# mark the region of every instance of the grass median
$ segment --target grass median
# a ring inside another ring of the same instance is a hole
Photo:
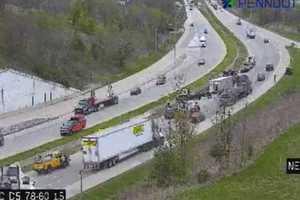
[[[300,129],[300,123],[292,127],[279,137],[271,144],[267,148],[257,161],[243,171],[236,175],[231,177],[227,177],[215,184],[207,187],[196,187],[188,189],[182,193],[178,194],[174,200],[187,200],[205,199],[209,200],[216,199],[243,199],[247,200],[258,199],[297,199],[300,195],[299,186],[300,188],[300,176],[287,175],[285,172],[285,159],[291,157],[299,157],[300,146],[299,145],[300,137],[299,133]],[[293,76],[286,76],[280,80],[278,84],[257,100],[248,106],[247,110],[241,111],[233,117],[240,119],[237,121],[239,121],[246,117],[262,110],[271,104],[291,93],[298,92],[300,91],[300,49],[294,48],[288,48],[291,58],[291,65],[293,68]],[[245,115],[240,115],[244,113]]]
[[[246,58],[247,54],[247,49],[227,28],[223,26],[211,12],[207,10],[205,11],[201,10],[204,15],[209,21],[210,23],[218,33],[223,40],[226,46],[227,50],[227,54],[223,61],[211,72],[202,78],[187,86],[192,89],[198,88],[204,86],[208,80],[214,77],[220,73],[225,69],[230,66],[232,67],[239,66],[244,59]],[[124,173],[104,183],[90,189],[80,195],[75,196],[70,200],[78,200],[82,198],[89,200],[106,199],[112,199],[118,196],[118,194],[127,189],[142,182],[149,176],[149,172],[151,167],[151,161],[146,163]],[[159,105],[167,100],[167,97],[164,97],[155,105]],[[172,98],[174,95],[168,98]]]
[[[235,197],[238,199],[255,199],[255,192],[260,192],[265,194],[267,190],[271,191],[273,186],[280,188],[279,192],[270,195],[267,199],[273,199],[280,194],[288,195],[288,192],[292,192],[296,194],[300,184],[293,185],[292,183],[293,179],[284,174],[283,169],[282,171],[278,171],[280,164],[274,166],[274,162],[278,162],[278,155],[282,155],[282,158],[297,156],[295,152],[299,152],[299,148],[291,151],[291,148],[286,148],[292,143],[296,145],[300,139],[299,133],[300,129],[300,124],[289,130],[268,147],[266,151],[253,166],[241,173],[240,175],[226,178],[215,185],[203,188],[198,188],[190,189],[185,192],[178,195],[176,199],[187,199],[191,200],[200,198],[207,199],[231,199]],[[117,197],[119,193],[124,191],[129,188],[141,183],[148,177],[151,166],[151,161],[146,163],[110,180],[83,193],[83,197],[88,200],[107,199],[113,199]],[[239,115],[246,111],[249,114],[253,114],[269,105],[283,96],[293,91],[300,91],[300,79],[296,78],[300,76],[300,68],[295,67],[300,65],[300,49],[288,48],[291,56],[291,66],[294,66],[294,72],[293,76],[286,76],[275,86],[264,95],[250,105],[247,110],[240,111],[238,114],[232,117],[237,118],[240,120],[247,115]],[[273,177],[277,180],[273,185],[271,185],[262,177],[269,176],[268,180]],[[70,200],[80,200],[80,195],[78,195]],[[280,186],[281,182],[279,180],[284,180],[284,187]],[[199,139],[204,139],[202,134],[199,135]],[[244,190],[248,194],[246,198],[244,194]],[[289,151],[282,151],[282,149],[289,149]],[[288,185],[292,185],[294,186],[289,189]],[[267,184],[263,187],[259,187],[263,184]],[[265,196],[261,195],[259,197],[263,198]],[[208,130],[205,134],[209,134]]]

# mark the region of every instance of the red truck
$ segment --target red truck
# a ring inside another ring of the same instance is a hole
[[[113,105],[118,104],[118,97],[116,96],[106,97],[108,98],[97,100],[94,96],[88,97],[90,98],[80,100],[78,104],[75,108],[74,112],[76,113],[74,114],[83,114],[85,115],[90,114],[90,113],[99,111],[99,109],[105,107]]]
[[[86,120],[85,116],[80,114],[76,114],[76,115],[71,117],[70,120],[66,121],[62,126],[60,129],[60,132],[61,136],[65,136],[73,133],[78,132],[80,131],[86,127]]]
[[[105,107],[113,105],[118,104],[118,96],[113,94],[111,86],[110,86],[108,90],[108,97],[101,99],[96,99],[94,92],[91,93],[91,97],[84,99],[80,100],[78,104],[75,108],[74,110],[75,114],[83,114],[85,115],[90,114],[90,113],[99,111],[99,109]]]

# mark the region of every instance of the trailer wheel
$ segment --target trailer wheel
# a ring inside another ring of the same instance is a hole
[[[116,98],[118,97],[114,98],[114,104],[118,104],[118,98]]]
[[[114,158],[113,161],[113,166],[115,166],[117,164],[118,160],[118,158]]]
[[[113,165],[113,160],[112,159],[108,161],[108,168],[111,168]]]
[[[54,170],[53,169],[51,165],[49,165],[46,171],[48,172],[46,173],[50,173]]]

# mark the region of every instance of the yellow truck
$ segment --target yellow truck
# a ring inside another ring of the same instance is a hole
[[[68,167],[70,160],[69,156],[68,156],[64,154],[59,151],[55,151],[44,156],[40,156],[36,157],[32,166],[32,169],[38,173],[40,174],[43,173],[49,173],[54,170],[56,169]]]

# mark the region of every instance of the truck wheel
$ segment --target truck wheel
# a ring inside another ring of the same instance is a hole
[[[108,168],[110,168],[114,166],[114,159],[112,159],[108,161]]]
[[[115,166],[117,164],[118,160],[118,158],[114,158],[116,159],[113,159],[113,166]]]
[[[53,169],[51,165],[49,165],[46,171],[48,172],[46,173],[50,173],[54,170]]]
[[[114,100],[114,104],[118,104],[118,98],[115,98]]]
[[[112,166],[112,160],[109,160],[108,163],[108,168],[111,168]]]

